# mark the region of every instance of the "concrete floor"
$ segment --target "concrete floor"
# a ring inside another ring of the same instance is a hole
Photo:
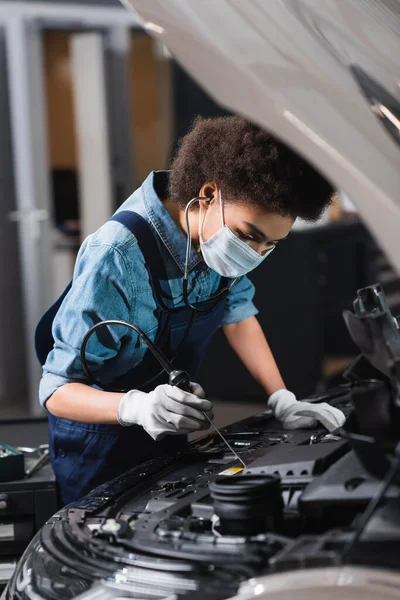
[[[250,402],[234,402],[214,400],[214,424],[219,428],[232,423],[262,412],[266,408],[266,404]],[[21,427],[19,434],[18,444],[24,443],[23,436],[24,424],[22,421],[28,420],[30,416],[28,412],[28,407],[21,404],[14,403],[0,405],[0,427],[2,421],[15,420],[21,420]],[[192,435],[191,439],[203,436],[206,432],[202,431]]]
[[[244,402],[243,403],[224,401],[216,400],[214,404],[214,416],[215,414],[214,422],[217,427],[221,427],[262,412],[267,409],[267,397],[265,400],[265,404],[260,403]]]
[[[264,403],[266,404],[250,402],[233,402],[217,400],[214,401],[214,423],[216,427],[221,428],[232,423],[262,412],[266,407],[267,398]],[[189,439],[194,439],[203,436],[206,432],[202,431],[191,435]]]

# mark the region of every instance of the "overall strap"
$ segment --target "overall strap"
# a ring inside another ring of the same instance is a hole
[[[173,305],[169,306],[164,302],[173,299],[162,255],[149,223],[140,215],[132,211],[121,211],[112,216],[109,221],[115,221],[120,223],[126,227],[136,238],[140,249],[144,258],[146,267],[148,271],[153,289],[162,308],[171,309]]]
[[[157,298],[158,303],[165,308],[163,298],[172,298],[169,284],[161,254],[151,229],[145,219],[136,213],[131,211],[121,211],[110,218],[110,221],[117,221],[126,227],[136,238],[145,260],[146,266],[148,269],[152,285]],[[45,364],[48,355],[54,347],[54,340],[52,332],[52,327],[54,319],[63,301],[71,289],[73,281],[71,281],[62,294],[44,314],[37,325],[35,333],[35,351],[41,365]]]

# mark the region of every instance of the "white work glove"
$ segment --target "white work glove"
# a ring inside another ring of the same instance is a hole
[[[145,430],[155,441],[167,434],[186,434],[197,430],[208,429],[209,423],[201,411],[205,411],[210,419],[213,418],[211,402],[205,399],[205,393],[201,386],[195,383],[190,384],[192,393],[184,391],[177,387],[166,384],[159,386],[149,393],[142,392],[138,390],[132,390],[125,394],[120,401],[117,413],[118,422],[122,425],[127,426],[135,424],[142,426]]]
[[[311,428],[317,426],[318,422],[322,424],[329,432],[333,431],[344,424],[346,418],[342,411],[325,403],[312,403],[304,401],[298,401],[293,393],[285,389],[273,392],[268,401],[268,407],[272,410],[274,415],[282,424],[285,429]]]

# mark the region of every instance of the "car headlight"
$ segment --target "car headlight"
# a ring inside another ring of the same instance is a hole
[[[45,549],[41,542],[40,532],[38,533],[26,549],[16,568],[15,572],[2,596],[1,600],[66,600],[77,596],[92,587],[93,581],[83,578],[81,574],[62,563]]]

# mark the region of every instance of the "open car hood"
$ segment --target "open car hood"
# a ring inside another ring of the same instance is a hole
[[[248,117],[292,147],[312,163],[339,189],[344,191],[357,206],[362,217],[395,267],[400,273],[400,4],[398,0],[231,0],[122,0],[136,10],[148,32],[165,44],[173,55],[216,101],[232,111]]]

